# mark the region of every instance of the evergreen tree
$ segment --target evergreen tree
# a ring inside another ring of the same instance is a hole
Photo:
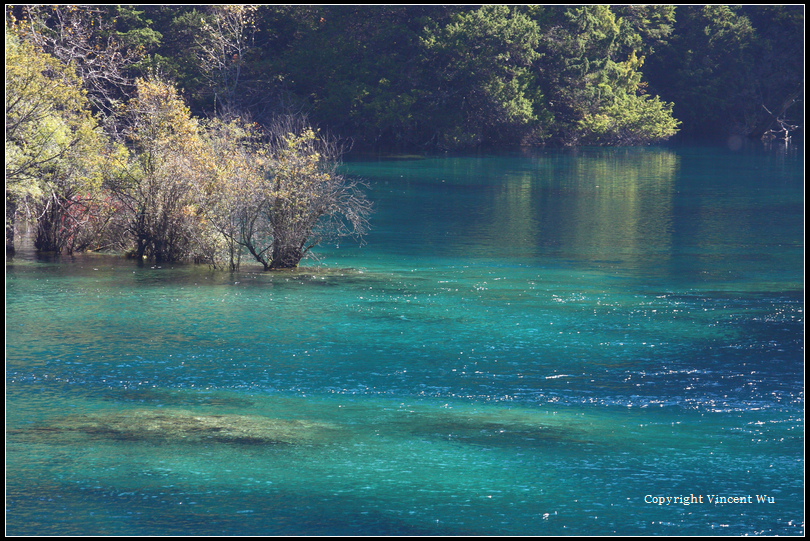
[[[543,42],[543,61],[540,68],[549,96],[549,108],[554,117],[554,129],[559,140],[564,144],[635,145],[666,139],[676,133],[679,122],[672,115],[673,105],[647,94],[641,69],[646,59],[638,53],[645,50],[643,37],[638,28],[615,13],[608,5],[569,7],[545,32]],[[663,37],[667,30],[660,25],[653,34]],[[647,25],[644,33],[652,34],[651,28]]]

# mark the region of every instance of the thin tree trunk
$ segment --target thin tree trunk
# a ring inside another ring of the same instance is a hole
[[[18,204],[16,198],[7,196],[6,201],[6,252],[7,256],[12,256],[15,252],[15,229],[17,209]]]

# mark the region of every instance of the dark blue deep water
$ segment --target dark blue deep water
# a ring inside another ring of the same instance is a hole
[[[24,247],[6,266],[6,533],[23,535],[804,535],[804,164],[802,150],[754,146],[735,151],[722,146],[603,149],[415,159],[354,159],[345,171],[366,179],[377,210],[365,245],[324,246],[302,270],[267,274],[248,264],[238,274],[180,265],[158,268],[103,254],[43,259]],[[286,433],[270,442],[260,427],[276,422]]]

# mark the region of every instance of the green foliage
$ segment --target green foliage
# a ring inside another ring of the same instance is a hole
[[[6,230],[7,248],[12,250],[16,212],[21,205],[29,209],[27,214],[38,217],[38,248],[50,251],[70,250],[70,240],[77,232],[78,223],[66,222],[77,197],[90,198],[98,194],[108,143],[93,115],[81,80],[72,68],[43,52],[36,46],[20,38],[16,30],[6,27],[6,158]]]
[[[657,50],[668,43],[674,28],[675,18],[675,6],[669,5],[617,5],[610,7],[618,18],[622,45],[627,49],[635,51],[645,56],[650,56]]]
[[[615,97],[614,101],[595,114],[586,114],[579,122],[577,128],[582,135],[580,139],[581,144],[627,146],[645,144],[651,141],[665,140],[676,133],[679,122],[672,115],[673,104],[668,104],[646,95],[621,94]]]
[[[152,50],[160,45],[163,35],[152,27],[153,21],[143,17],[145,12],[129,5],[115,5],[109,7],[109,15],[112,19],[115,34],[126,47],[148,51]]]
[[[94,112],[101,113],[107,129],[113,132],[117,109],[133,92],[133,73],[142,68],[147,49],[159,42],[160,34],[148,27],[150,21],[140,19],[142,13],[132,8],[116,6],[36,5],[25,5],[8,8],[12,13],[17,12],[20,16],[19,20],[12,14],[16,29],[23,38],[63,63],[72,66],[81,80]]]
[[[268,5],[240,6],[147,5],[141,6],[27,6],[6,7],[11,21],[17,16],[30,39],[67,64],[73,60],[94,108],[105,113],[105,129],[134,90],[131,77],[156,74],[180,87],[195,116],[247,117],[264,124],[280,114],[305,113],[314,123],[355,141],[355,148],[385,147],[462,149],[487,145],[544,144],[639,144],[665,139],[682,128],[686,133],[717,134],[735,132],[759,136],[780,117],[801,125],[804,59],[804,11],[802,6],[545,5],[423,6]]]
[[[429,74],[424,68],[424,53],[420,38],[424,25],[435,17],[442,18],[446,8],[439,7],[397,6],[299,6],[284,12],[275,12],[274,22],[288,30],[284,48],[268,50],[270,69],[277,71],[277,84],[285,93],[283,101],[289,108],[281,113],[302,109],[317,122],[329,126],[331,131],[353,137],[356,143],[367,145],[380,143],[410,145],[422,143],[433,120],[427,99]]]
[[[264,106],[272,95],[272,85],[261,79],[267,68],[266,59],[261,57],[256,42],[260,12],[271,8],[251,5],[213,5],[209,6],[157,6],[145,7],[147,15],[155,20],[162,39],[152,58],[153,71],[175,81],[184,92],[195,111],[210,116],[237,116],[241,113]]]
[[[657,13],[656,25],[643,18],[638,10],[630,11],[630,20],[617,15],[609,5],[569,7],[559,25],[555,25],[544,35],[545,61],[541,67],[549,82],[549,106],[559,120],[554,128],[563,144],[643,144],[668,138],[676,133],[679,122],[672,115],[672,106],[646,94],[646,84],[643,80],[641,69],[645,58],[637,55],[637,47],[644,43],[643,34],[656,35],[660,41],[667,35],[666,12]]]
[[[538,55],[536,50],[540,39],[539,29],[532,19],[513,8],[501,5],[488,5],[476,10],[457,14],[450,23],[442,27],[427,28],[422,39],[431,71],[437,74],[431,98],[434,105],[433,113],[442,129],[436,134],[441,146],[452,148],[475,146],[481,143],[515,143],[514,135],[535,121],[534,101],[538,96],[533,90],[533,75],[530,68]]]
[[[735,134],[759,137],[775,119],[773,115],[789,115],[800,124],[804,113],[796,104],[803,90],[804,40],[804,10],[802,6],[678,6],[673,38],[650,61],[650,83],[675,104],[674,113],[683,120],[685,133],[720,136]]]
[[[80,82],[73,70],[19,38],[15,33],[6,28],[6,169],[7,191],[21,197],[41,195],[42,191],[39,181],[42,171],[67,155],[73,145],[94,126]]]
[[[728,115],[743,90],[745,66],[751,64],[754,59],[750,57],[752,40],[754,33],[749,20],[730,6],[688,6],[678,8],[678,32],[663,56],[654,63],[658,87],[667,87],[670,95],[679,97],[676,101],[676,112],[690,126],[702,125],[714,131],[734,120]]]

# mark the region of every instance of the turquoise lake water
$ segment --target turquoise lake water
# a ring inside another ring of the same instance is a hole
[[[236,274],[183,265],[155,267],[103,254],[44,259],[25,247],[6,265],[6,534],[19,535],[804,535],[804,162],[800,149],[685,146],[536,152],[501,155],[348,161],[346,172],[366,178],[376,210],[365,244],[326,245],[298,272],[263,273],[250,264]],[[213,419],[319,427],[316,435],[275,443],[222,439],[220,428],[165,437],[137,419]]]

